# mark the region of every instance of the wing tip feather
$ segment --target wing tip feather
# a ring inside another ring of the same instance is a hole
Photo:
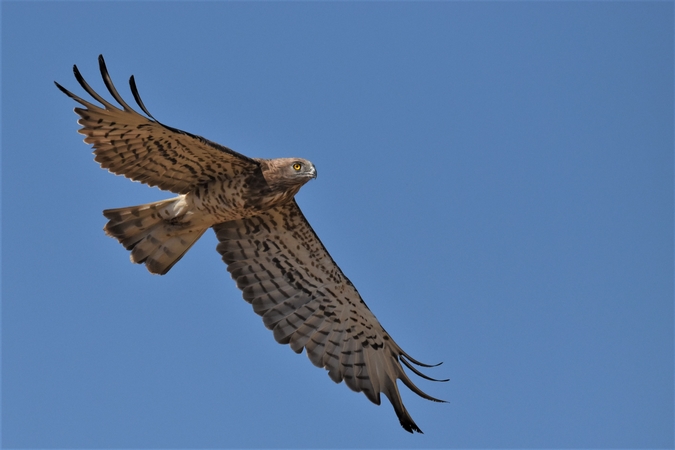
[[[145,114],[146,114],[157,123],[160,123],[148,110],[145,106],[141,98],[137,88],[134,75],[131,75],[129,81],[131,91],[134,98],[137,104]]]
[[[420,434],[424,434],[424,433],[414,422],[410,420],[410,421],[405,420],[402,418],[400,418],[400,423],[403,429],[408,432],[412,434],[416,432]]]
[[[101,53],[98,58],[100,72],[103,79],[105,85],[109,92],[113,97],[122,107],[126,111],[131,113],[138,114],[134,109],[129,106],[118,92],[113,83],[108,71],[104,58]]]
[[[66,95],[70,97],[71,97],[72,94],[68,90],[58,83],[59,82],[54,81],[54,83],[58,89]]]
[[[448,379],[436,379],[426,375],[419,370],[417,369],[408,362],[404,357],[400,356],[399,358],[402,363],[409,369],[414,373],[422,378],[426,379],[430,381],[439,382],[447,382],[450,380]]]

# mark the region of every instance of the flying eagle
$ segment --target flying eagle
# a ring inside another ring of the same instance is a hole
[[[85,108],[75,107],[85,142],[93,145],[95,161],[111,172],[179,195],[174,198],[138,206],[104,210],[103,214],[109,220],[103,229],[129,250],[132,263],[144,264],[151,273],[165,275],[208,228],[213,228],[219,241],[217,249],[246,301],[250,302],[278,343],[287,344],[298,354],[305,348],[311,363],[325,369],[334,383],[344,381],[351,390],[364,393],[374,404],[380,404],[380,392],[389,399],[403,428],[409,432],[421,432],[402,403],[397,384],[398,379],[419,396],[437,402],[443,401],[428,395],[415,386],[403,370],[402,364],[421,377],[434,381],[413,366],[434,367],[417,361],[401,349],[384,329],[364,302],[354,286],[335,263],[303,215],[293,197],[303,185],[318,175],[312,162],[299,158],[260,159],[248,157],[202,137],[162,124],[150,114],[139,96],[134,77],[130,78],[130,88],[137,104],[147,117],[137,112],[126,103],[114,87],[101,54],[99,64],[105,86],[119,105],[111,104],[91,88],[74,65],[74,75],[81,86],[101,107],[79,97],[55,82],[61,91]]]

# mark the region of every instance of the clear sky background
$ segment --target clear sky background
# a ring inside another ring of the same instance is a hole
[[[222,447],[673,447],[673,2],[482,2],[366,3],[2,2],[2,446],[7,447],[217,448]],[[216,238],[211,231],[163,278],[129,262],[128,251],[103,233],[102,209],[146,203],[171,196],[99,169],[77,131],[74,103],[55,88],[53,80],[82,95],[70,69],[76,63],[90,84],[107,96],[96,65],[101,52],[122,95],[132,101],[126,80],[133,73],[147,107],[160,120],[257,157],[300,156],[315,162],[320,176],[304,187],[296,198],[319,236],[384,326],[405,350],[422,361],[445,364],[426,373],[451,381],[440,385],[414,377],[422,389],[450,403],[430,403],[401,387],[405,403],[425,435],[410,435],[402,430],[388,401],[378,408],[275,340],[236,288],[215,249]]]

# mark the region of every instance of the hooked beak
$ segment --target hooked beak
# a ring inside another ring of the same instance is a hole
[[[316,179],[317,177],[317,171],[315,166],[313,164],[310,173],[313,179]]]

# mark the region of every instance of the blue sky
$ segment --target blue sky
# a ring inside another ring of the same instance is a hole
[[[673,447],[673,4],[668,2],[345,2],[204,2],[2,2],[2,445],[7,448],[446,447],[464,448],[563,447]],[[157,119],[257,157],[300,156],[315,162],[320,176],[301,190],[296,199],[323,242],[387,330],[406,351],[422,361],[445,364],[426,373],[451,380],[443,384],[419,380],[419,386],[448,404],[427,403],[402,387],[405,404],[425,435],[410,435],[401,429],[388,402],[377,407],[276,341],[240,295],[215,249],[216,237],[209,231],[169,274],[160,278],[129,262],[127,251],[103,233],[103,209],[146,203],[171,196],[99,169],[77,131],[74,103],[54,87],[53,80],[81,94],[71,70],[75,63],[93,87],[104,93],[95,58],[102,53],[121,94],[132,101],[126,82],[133,73],[146,105]]]

